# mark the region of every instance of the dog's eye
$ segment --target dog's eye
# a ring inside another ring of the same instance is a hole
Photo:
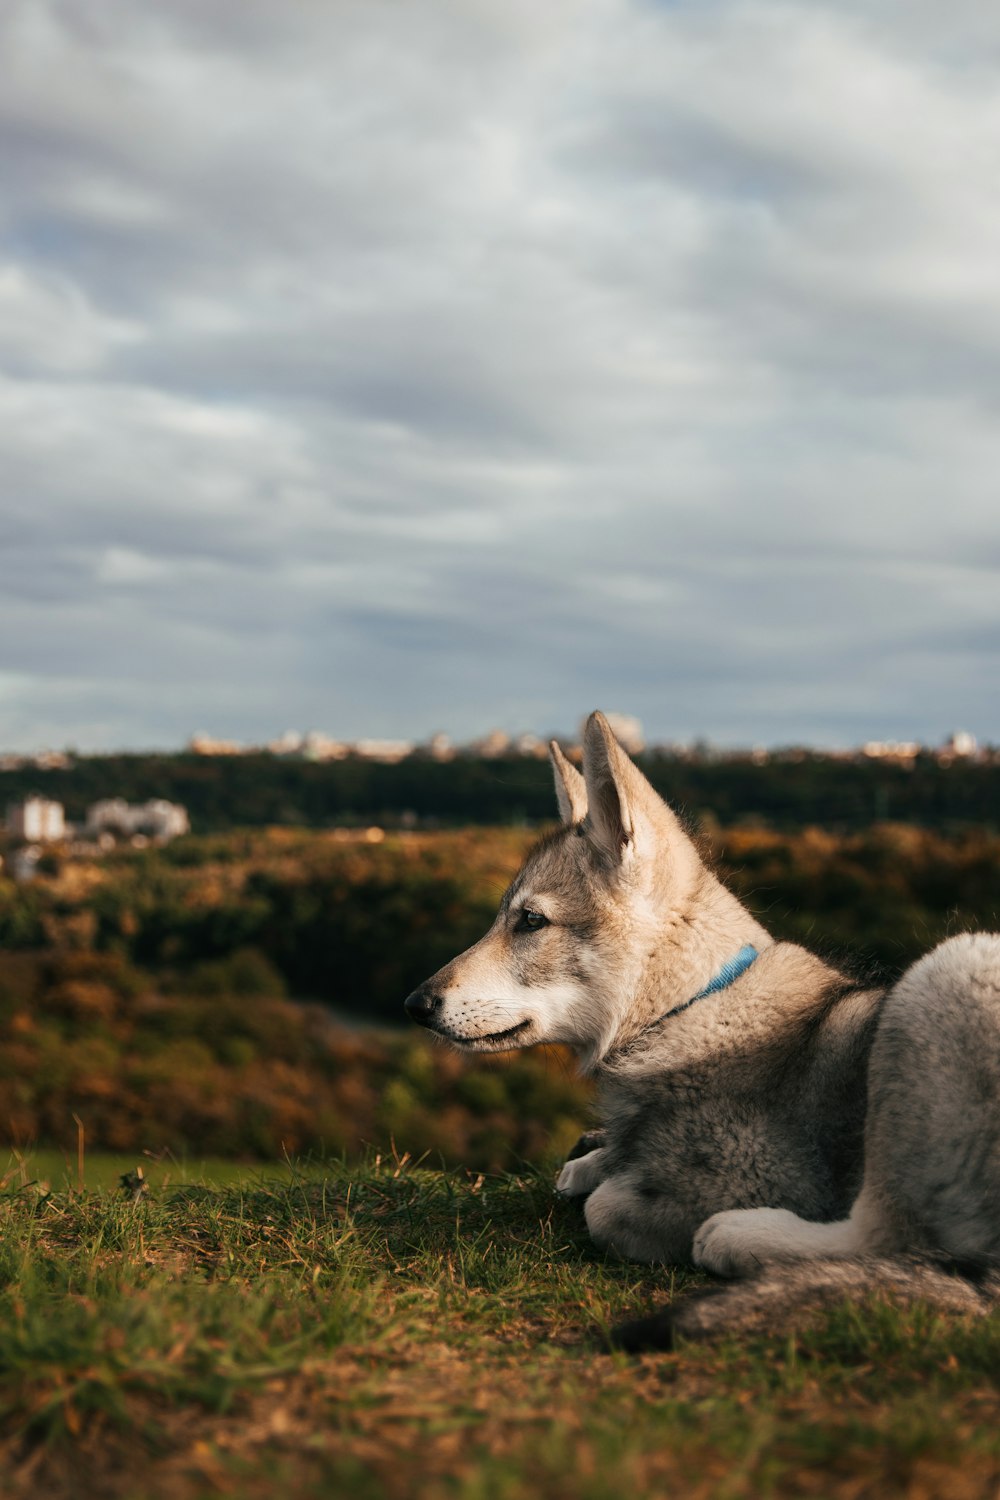
[[[534,932],[548,925],[548,918],[543,914],[537,911],[525,908],[520,912],[519,928]]]

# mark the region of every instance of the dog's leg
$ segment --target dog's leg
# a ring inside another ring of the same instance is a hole
[[[855,1256],[872,1248],[875,1237],[876,1219],[862,1193],[847,1220],[830,1223],[807,1221],[787,1210],[760,1208],[719,1212],[701,1225],[694,1237],[692,1256],[695,1264],[720,1276],[739,1277],[754,1274],[766,1263],[821,1258],[825,1259]]]
[[[600,1148],[565,1162],[556,1182],[556,1190],[562,1194],[573,1197],[585,1196],[593,1191],[605,1178],[607,1154],[605,1149]]]
[[[691,1227],[680,1220],[676,1207],[664,1196],[643,1191],[623,1175],[605,1178],[587,1199],[584,1210],[587,1227],[596,1245],[625,1259],[651,1263],[668,1263],[687,1259],[690,1251]]]

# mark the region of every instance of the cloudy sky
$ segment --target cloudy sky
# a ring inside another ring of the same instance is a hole
[[[938,740],[957,726],[1000,741],[1000,16],[979,0],[770,3],[766,0],[169,0],[3,0],[0,32],[0,748],[180,745],[195,729],[257,741],[293,725],[348,736],[571,729],[592,706],[638,714],[652,738],[840,745],[883,736]]]

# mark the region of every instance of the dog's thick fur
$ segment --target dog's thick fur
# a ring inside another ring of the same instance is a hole
[[[1000,935],[964,935],[940,944],[887,991],[860,987],[803,948],[774,940],[706,867],[683,827],[620,747],[602,715],[593,714],[585,732],[583,776],[552,746],[562,828],[538,843],[504,897],[496,921],[484,938],[432,977],[406,1002],[410,1015],[456,1046],[481,1052],[549,1042],[567,1043],[599,1080],[604,1132],[566,1163],[556,1184],[560,1192],[585,1199],[585,1220],[597,1245],[628,1258],[653,1262],[690,1261],[724,1277],[755,1279],[722,1295],[700,1296],[618,1331],[622,1348],[665,1346],[677,1331],[691,1338],[766,1324],[795,1310],[880,1287],[901,1298],[929,1298],[951,1309],[980,1312],[1000,1296]],[[734,982],[695,999],[746,944],[760,955]]]

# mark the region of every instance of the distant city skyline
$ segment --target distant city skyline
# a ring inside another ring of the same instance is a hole
[[[490,758],[510,754],[546,757],[552,739],[579,755],[583,724],[576,729],[523,730],[508,732],[495,727],[463,741],[441,732],[422,738],[339,737],[317,730],[291,731],[259,740],[242,741],[198,732],[181,744],[114,747],[88,751],[72,745],[13,750],[0,745],[0,772],[24,764],[34,764],[44,771],[71,767],[75,756],[124,753],[166,755],[189,753],[212,757],[264,754],[316,760],[336,760],[355,755],[392,762],[414,753],[429,754],[443,761],[468,752]],[[874,739],[843,746],[822,746],[799,740],[775,744],[721,744],[699,735],[688,740],[648,737],[639,720],[610,711],[608,715],[622,744],[633,756],[649,749],[697,755],[704,753],[750,757],[799,751],[872,758],[910,759],[925,752],[957,760],[987,756],[992,760],[1000,751],[1000,744],[980,740],[968,730],[958,729],[934,741]]]
[[[167,7],[8,0],[0,27],[0,751],[180,748],[194,732],[261,743],[292,725],[351,739],[571,732],[594,706],[637,715],[650,741],[846,748],[874,739],[940,743],[957,728],[1000,743],[1000,276],[995,174],[1000,145],[1000,14],[974,3],[753,0],[577,0],[275,6],[263,0],[181,0]]]

